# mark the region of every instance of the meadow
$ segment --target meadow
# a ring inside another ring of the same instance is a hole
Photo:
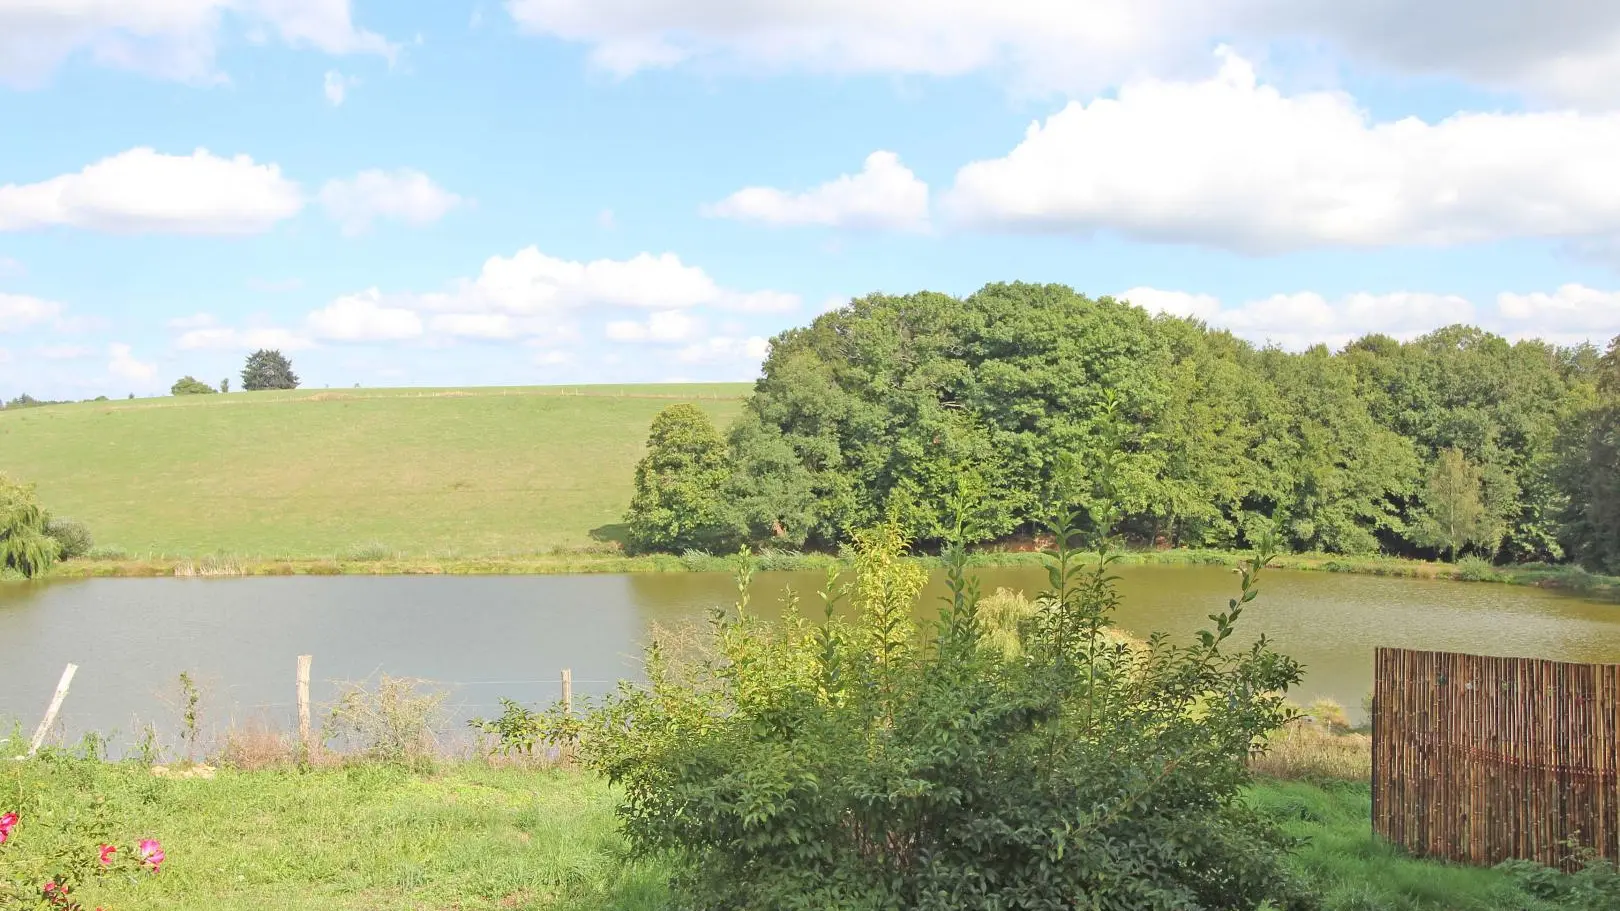
[[[123,400],[0,411],[0,470],[37,485],[40,499],[53,513],[86,522],[102,549],[135,557],[195,557],[223,552],[255,561],[272,558],[514,556],[592,549],[612,537],[630,498],[632,476],[654,414],[676,400],[698,403],[722,426],[735,416],[748,384],[661,385],[444,389],[301,390]]]

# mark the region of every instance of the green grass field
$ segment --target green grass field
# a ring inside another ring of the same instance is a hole
[[[304,771],[283,767],[244,772],[221,768],[213,778],[161,779],[140,765],[95,762],[60,756],[23,763],[0,762],[0,813],[17,810],[22,818],[11,844],[0,848],[0,884],[17,877],[57,849],[92,853],[97,840],[159,839],[168,857],[158,875],[88,880],[74,897],[112,911],[359,911],[548,909],[654,911],[670,907],[664,866],[630,859],[613,815],[614,792],[587,774],[458,763],[427,775],[375,764]],[[1323,911],[1596,911],[1606,903],[1536,900],[1503,872],[1414,860],[1378,840],[1369,828],[1370,799],[1367,785],[1262,781],[1248,797],[1259,810],[1280,820],[1288,833],[1306,840],[1295,856],[1294,870],[1322,898]],[[103,800],[102,830],[74,840],[64,835],[70,820],[90,818],[92,793]]]
[[[37,485],[41,500],[53,513],[82,520],[99,543],[137,555],[198,556],[222,551],[250,558],[327,558],[369,548],[412,556],[507,556],[588,547],[613,531],[629,501],[634,463],[640,458],[650,422],[659,409],[678,401],[695,401],[723,427],[737,412],[748,384],[667,385],[369,390],[307,390],[128,400],[0,411],[0,470]]]

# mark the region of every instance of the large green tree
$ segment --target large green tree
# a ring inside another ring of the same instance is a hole
[[[1565,498],[1561,513],[1563,542],[1584,566],[1595,571],[1620,574],[1620,337],[1616,337],[1595,370],[1598,400],[1567,427],[1561,463],[1555,473],[1555,484]]]
[[[176,381],[171,388],[171,395],[178,396],[186,395],[213,394],[216,390],[207,384],[200,381],[191,376],[187,375]]]
[[[247,391],[286,389],[296,389],[299,384],[299,378],[293,371],[290,361],[278,350],[261,349],[248,356],[242,373],[243,389]]]
[[[1466,547],[1474,545],[1489,553],[1495,552],[1503,531],[1498,511],[1491,508],[1483,472],[1457,448],[1447,448],[1440,453],[1428,475],[1423,495],[1424,505],[1422,515],[1412,529],[1413,540],[1421,545],[1434,547],[1452,561]]]
[[[666,407],[652,422],[645,456],[636,466],[633,495],[626,519],[630,546],[637,550],[713,549],[731,544],[731,519],[725,494],[730,473],[725,443],[708,416],[696,405],[682,403]]]

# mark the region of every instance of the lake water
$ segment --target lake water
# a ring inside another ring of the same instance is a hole
[[[115,742],[127,742],[138,722],[176,728],[179,673],[188,670],[200,683],[205,728],[260,721],[292,726],[296,655],[314,655],[312,696],[317,705],[332,698],[338,682],[384,673],[435,681],[448,691],[453,720],[498,712],[498,697],[545,703],[557,697],[559,670],[571,667],[576,694],[604,693],[621,677],[637,675],[639,649],[651,624],[701,620],[710,608],[735,601],[734,580],[722,574],[667,573],[622,575],[442,577],[292,577],[237,579],[122,579],[0,585],[0,717],[35,726],[66,663],[81,666],[61,716],[61,735],[72,740],[87,730],[115,733]],[[1371,686],[1372,649],[1382,645],[1593,662],[1620,662],[1620,607],[1533,588],[1271,570],[1244,621],[1248,635],[1263,632],[1307,667],[1301,698],[1336,698],[1356,717]],[[1191,634],[1236,590],[1236,574],[1219,567],[1122,567],[1124,604],[1117,620],[1133,633]],[[758,574],[752,597],[761,612],[779,611],[780,590],[791,583],[814,606],[820,574]],[[1037,593],[1046,579],[1039,568],[978,570],[985,592],[1001,586]],[[936,581],[926,597],[933,603],[943,591]]]

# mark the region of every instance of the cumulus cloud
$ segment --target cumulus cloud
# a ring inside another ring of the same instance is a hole
[[[406,168],[391,171],[366,170],[349,180],[329,180],[319,192],[319,200],[331,218],[339,224],[345,235],[356,235],[368,231],[376,219],[393,219],[420,226],[435,221],[466,201],[441,187],[422,172]]]
[[[607,322],[605,329],[606,338],[617,341],[638,342],[675,343],[689,340],[702,330],[702,321],[681,310],[669,310],[651,313],[645,321],[623,320]]]
[[[301,189],[273,164],[258,164],[245,154],[225,159],[200,148],[190,155],[165,155],[143,146],[109,157],[73,173],[30,184],[0,185],[0,232],[62,226],[123,233],[246,234],[269,230],[274,224],[297,214],[304,204]]]
[[[1260,344],[1275,344],[1290,350],[1301,350],[1320,343],[1336,348],[1370,333],[1382,333],[1405,341],[1450,324],[1476,321],[1475,308],[1465,297],[1418,292],[1356,293],[1331,300],[1315,292],[1281,293],[1227,307],[1215,296],[1138,286],[1120,294],[1120,298],[1153,312],[1194,318]]]
[[[1073,103],[1028,130],[1023,141],[1005,157],[971,163],[960,170],[944,206],[958,223],[1005,230],[1085,233],[1106,229],[1144,240],[1191,243],[1255,253],[1328,246],[1449,245],[1517,237],[1575,238],[1620,235],[1620,181],[1613,180],[1613,162],[1620,159],[1620,115],[1581,115],[1568,113],[1460,114],[1433,125],[1413,118],[1377,124],[1345,94],[1324,91],[1289,95],[1259,81],[1251,64],[1225,49],[1220,74],[1202,82],[1144,81],[1125,86],[1116,97]]]
[[[1601,345],[1620,333],[1620,291],[1606,291],[1571,283],[1551,292],[1498,294],[1493,306],[1479,307],[1461,296],[1417,292],[1355,293],[1332,299],[1313,292],[1278,294],[1229,306],[1211,295],[1138,286],[1117,296],[1154,313],[1195,318],[1260,344],[1275,344],[1293,351],[1321,343],[1337,348],[1366,334],[1381,333],[1404,341],[1455,323],[1470,323],[1512,339],[1539,338],[1558,344],[1576,344],[1589,341]]]
[[[162,78],[206,82],[222,80],[213,63],[227,22],[293,47],[305,47],[335,55],[376,53],[392,60],[398,48],[384,37],[354,25],[350,0],[122,0],[111,2],[42,3],[37,0],[0,0],[0,81],[23,87],[38,85],[69,56],[83,53],[99,64],[137,71]]]
[[[394,341],[419,337],[424,333],[421,317],[413,310],[385,305],[380,291],[375,287],[359,293],[337,298],[325,307],[307,314],[306,321],[310,335],[318,339],[341,341]]]
[[[1571,282],[1562,286],[1552,293],[1538,292],[1523,294],[1504,292],[1497,297],[1497,308],[1506,329],[1515,336],[1540,336],[1568,343],[1591,341],[1600,345],[1610,339],[1620,335],[1620,291],[1604,291]]]
[[[0,332],[19,331],[47,321],[56,319],[63,311],[62,304],[30,296],[0,292]]]
[[[777,226],[812,225],[848,228],[926,229],[928,220],[928,186],[903,165],[895,153],[879,150],[866,157],[861,173],[841,176],[805,192],[793,192],[764,187],[747,187],[704,209],[704,214]]]
[[[579,261],[551,257],[530,246],[509,257],[495,256],[487,260],[477,278],[460,282],[451,291],[420,296],[425,309],[478,313],[500,313],[516,316],[537,316],[587,308],[610,307],[656,310],[683,309],[703,305],[748,307],[782,306],[787,297],[776,292],[743,293],[722,288],[703,269],[683,263],[674,253],[642,253],[628,259]]]
[[[769,352],[769,340],[759,336],[745,337],[716,336],[680,349],[676,355],[678,362],[685,364],[722,365],[756,370]]]
[[[507,0],[508,12],[523,31],[588,45],[594,65],[619,75],[695,62],[765,71],[792,69],[839,73],[888,73],[952,76],[978,71],[1006,72],[1018,88],[1041,91],[1092,92],[1142,75],[1187,76],[1202,70],[1207,49],[1222,39],[1244,47],[1323,48],[1398,71],[1448,74],[1488,86],[1521,91],[1552,101],[1610,104],[1620,102],[1620,5],[1590,0],[1553,0],[1532,4],[1514,0],[1382,0],[1073,0],[893,0],[883,3],[853,3],[846,0],[803,0],[790,4],[755,4],[741,15],[733,0]]]
[[[136,359],[131,345],[120,343],[109,344],[107,351],[109,359],[107,366],[108,373],[114,377],[141,383],[149,382],[156,376],[156,365]]]

